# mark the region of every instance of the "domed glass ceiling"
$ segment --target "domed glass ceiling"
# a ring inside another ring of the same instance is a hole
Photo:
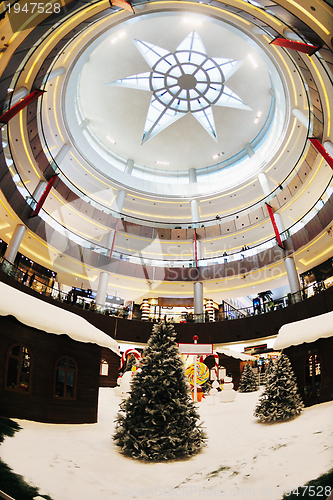
[[[142,144],[182,117],[187,113],[191,113],[217,143],[217,138],[212,105],[251,110],[251,108],[244,103],[241,98],[224,84],[230,76],[242,65],[243,61],[221,58],[209,58],[200,37],[197,32],[193,31],[183,40],[174,53],[152,44],[138,40],[134,41],[143,56],[152,69],[150,73],[142,73],[112,82],[110,85],[122,86],[153,92],[144,128]]]
[[[186,196],[228,189],[256,174],[268,159],[272,157],[283,140],[283,131],[286,125],[286,95],[276,62],[256,39],[235,26],[214,17],[192,12],[175,11],[158,13],[145,13],[117,24],[91,38],[82,49],[67,73],[64,88],[62,109],[67,130],[76,149],[89,165],[117,183],[143,191],[166,194],[170,185],[173,193]],[[196,170],[196,188],[190,181],[189,169]],[[249,157],[246,145],[261,154]],[[128,159],[134,164],[130,174],[125,172]],[[208,11],[210,6],[199,6]]]

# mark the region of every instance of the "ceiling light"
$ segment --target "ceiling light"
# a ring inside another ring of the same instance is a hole
[[[186,17],[185,19],[184,17],[184,22],[186,22],[197,25],[201,25],[202,23],[202,21],[196,20],[190,17]]]
[[[111,42],[112,44],[117,42],[117,41],[122,38],[127,34],[125,33],[127,32],[123,31],[119,33],[112,38],[111,37]]]
[[[214,157],[211,158],[216,159],[224,154],[224,152],[219,153],[212,156]]]
[[[116,144],[116,141],[113,139],[109,137],[111,136],[107,135],[106,137],[112,144]]]
[[[250,55],[249,53],[248,58],[249,58],[251,62],[254,67],[254,68],[258,68],[258,64],[257,63],[251,53]]]
[[[169,162],[163,161],[157,161],[154,163],[161,165],[169,165]]]

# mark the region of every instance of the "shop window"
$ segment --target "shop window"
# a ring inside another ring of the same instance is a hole
[[[7,354],[5,385],[6,389],[22,393],[30,393],[31,356],[28,348],[21,344],[17,344],[10,347]]]
[[[75,399],[76,397],[77,366],[74,360],[69,357],[65,356],[60,358],[56,364],[55,383],[55,390],[54,394],[56,398],[71,399]]]
[[[314,354],[309,356],[305,362],[305,375],[304,394],[306,399],[309,399],[312,395],[316,396],[320,396],[321,390],[321,377],[322,373],[321,366],[321,362],[320,357],[316,354]]]
[[[109,368],[109,366],[108,362],[104,359],[101,360],[100,369],[100,375],[103,376],[108,376]]]

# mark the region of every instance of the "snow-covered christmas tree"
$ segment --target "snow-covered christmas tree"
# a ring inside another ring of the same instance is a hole
[[[155,324],[146,349],[131,382],[131,391],[128,398],[121,403],[119,412],[116,420],[116,430],[113,438],[124,454],[140,459],[153,460],[166,460],[190,456],[198,453],[204,444],[205,438],[196,408],[190,398],[190,388],[179,352],[173,325],[169,323]]]
[[[258,390],[258,377],[256,373],[254,371],[249,363],[247,363],[244,368],[241,377],[238,389],[239,392],[253,392]]]
[[[296,380],[291,364],[287,356],[282,353],[274,364],[274,368],[266,379],[266,386],[263,394],[259,397],[259,402],[255,409],[254,416],[259,418],[261,422],[280,421],[292,418],[300,414],[304,407],[304,405],[298,391]]]
[[[272,375],[274,371],[275,366],[275,362],[273,358],[270,358],[269,361],[268,365],[265,372],[265,385],[269,384],[270,378]]]

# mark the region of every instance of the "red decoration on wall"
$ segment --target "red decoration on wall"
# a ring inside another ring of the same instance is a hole
[[[310,141],[327,162],[333,171],[333,159],[326,150],[323,146],[319,141],[318,139],[314,138],[309,138]]]
[[[31,217],[37,216],[44,203],[55,181],[58,177],[58,174],[54,174],[50,179],[39,201],[36,206],[34,211]]]
[[[272,207],[268,204],[266,202],[266,204],[269,214],[273,227],[278,244],[278,246],[284,249],[284,247],[281,238],[275,219]]]
[[[313,55],[320,47],[296,41],[289,40],[281,37],[278,37],[273,40],[270,44],[282,47],[287,48],[298,51],[299,52],[305,53],[309,55]]]
[[[6,112],[0,117],[0,122],[4,123],[8,123],[11,119],[23,109],[35,100],[46,91],[40,90],[39,89],[34,91],[16,104]]]
[[[130,3],[124,0],[109,0],[111,6],[117,6],[123,8],[123,9],[133,13],[135,13],[134,9],[133,8]]]

